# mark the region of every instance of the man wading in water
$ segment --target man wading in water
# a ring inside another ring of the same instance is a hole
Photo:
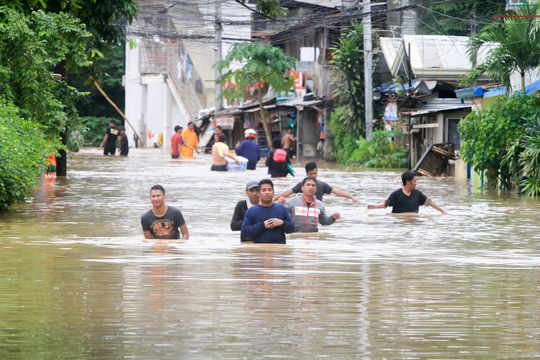
[[[186,240],[189,239],[189,232],[185,221],[181,212],[176,208],[165,205],[166,196],[165,195],[165,189],[160,185],[154,185],[150,191],[150,199],[154,208],[144,214],[141,218],[141,222],[145,239],[180,239],[180,231],[182,235],[182,239]]]
[[[251,181],[247,183],[245,193],[248,199],[249,200],[242,200],[238,202],[235,208],[230,227],[232,231],[240,231],[245,217],[245,213],[246,213],[248,209],[260,203],[260,198],[257,181]],[[241,237],[241,242],[248,241],[252,241],[252,238]]]
[[[333,188],[325,182],[318,180],[316,180],[317,185],[317,189],[315,195],[318,200],[323,201],[323,196],[326,194],[334,194],[338,196],[351,199],[356,205],[360,205],[360,201],[359,201],[349,194],[341,190]],[[285,191],[279,195],[275,197],[274,201],[277,201],[283,205],[286,201],[287,197],[294,193],[297,194],[302,192],[302,182],[300,182],[292,188]],[[315,162],[308,162],[305,167],[307,177],[311,177],[317,179],[318,173],[317,166]]]
[[[314,196],[317,188],[317,182],[315,178],[307,177],[302,181],[302,193],[290,199],[284,204],[292,218],[295,225],[295,232],[300,232],[304,233],[313,232],[318,232],[318,222],[322,225],[330,225],[340,218],[339,212],[336,212],[332,215],[327,216],[325,212],[325,207],[322,201],[316,201]]]
[[[242,226],[241,233],[241,238],[249,238],[253,239],[254,243],[269,243],[286,244],[286,239],[285,233],[293,233],[295,226],[286,208],[280,204],[273,203],[274,190],[272,181],[268,179],[261,180],[258,187],[261,200],[261,204],[253,206],[247,210]]]
[[[219,135],[218,140],[212,147],[212,162],[211,171],[227,171],[227,163],[225,157],[228,157],[234,160],[235,163],[239,163],[239,160],[230,155],[228,146],[225,143],[226,139],[226,135]]]
[[[392,213],[419,213],[419,205],[431,206],[445,215],[449,215],[441,208],[435,202],[418,190],[416,190],[417,180],[416,174],[413,172],[406,172],[402,174],[402,179],[403,187],[400,189],[395,191],[384,201],[376,205],[368,205],[367,209],[379,209],[391,206],[392,208]]]

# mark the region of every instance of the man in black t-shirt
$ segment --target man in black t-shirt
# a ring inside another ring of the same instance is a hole
[[[116,127],[116,123],[112,118],[109,122],[109,126],[106,131],[106,134],[100,146],[100,147],[104,147],[104,155],[115,155],[116,148],[117,142],[119,135],[119,131]]]
[[[438,210],[444,215],[448,215],[443,209],[438,206],[435,202],[418,190],[416,190],[417,180],[415,172],[406,172],[402,174],[402,179],[403,187],[400,189],[395,191],[384,201],[376,205],[368,205],[368,209],[374,209],[385,208],[391,205],[392,209],[392,213],[418,213],[420,205],[431,206]]]
[[[154,185],[150,191],[150,199],[154,208],[144,214],[141,218],[141,223],[145,239],[180,239],[180,231],[182,235],[182,239],[186,240],[189,239],[189,232],[185,221],[181,212],[176,208],[165,205],[165,189],[160,185]]]
[[[341,190],[333,188],[328,184],[320,180],[316,180],[316,184],[317,188],[315,195],[316,199],[323,202],[323,196],[326,194],[334,194],[338,196],[348,198],[352,200],[356,205],[360,205],[359,201],[349,194]],[[282,204],[286,203],[286,198],[294,193],[295,194],[302,193],[302,180],[297,185],[290,189],[285,191],[274,198],[274,200]],[[307,177],[312,177],[317,179],[318,171],[317,166],[315,162],[310,162],[305,165]]]

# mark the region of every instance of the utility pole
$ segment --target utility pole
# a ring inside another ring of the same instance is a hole
[[[216,62],[222,60],[222,34],[221,11],[221,0],[216,0],[215,7],[215,16],[216,38],[216,44],[214,49],[216,54]],[[216,79],[215,94],[215,113],[222,110],[222,102],[220,96],[222,89],[221,83],[216,80],[221,76],[221,72],[216,67],[215,74]]]
[[[372,105],[373,97],[372,74],[372,45],[371,22],[371,9],[370,0],[363,0],[363,6],[364,13],[363,20],[364,42],[364,50],[365,92],[365,115],[366,139],[370,138],[372,134],[372,128],[373,110]]]

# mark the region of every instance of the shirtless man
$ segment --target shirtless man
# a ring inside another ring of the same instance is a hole
[[[212,146],[212,162],[211,171],[227,171],[227,163],[225,157],[228,157],[232,159],[237,163],[239,163],[239,160],[229,154],[229,148],[225,143],[226,139],[226,135],[220,135],[217,142]]]
[[[287,127],[287,133],[283,138],[281,143],[282,145],[282,149],[284,149],[288,154],[290,159],[291,158],[292,158],[294,154],[293,153],[292,144],[295,140],[294,136],[292,135],[292,131],[293,131],[292,127]]]

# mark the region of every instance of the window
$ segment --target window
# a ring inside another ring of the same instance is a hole
[[[460,121],[460,119],[448,119],[448,142],[451,142],[455,144],[455,148],[456,150],[460,149],[460,134],[458,130],[458,125]]]

